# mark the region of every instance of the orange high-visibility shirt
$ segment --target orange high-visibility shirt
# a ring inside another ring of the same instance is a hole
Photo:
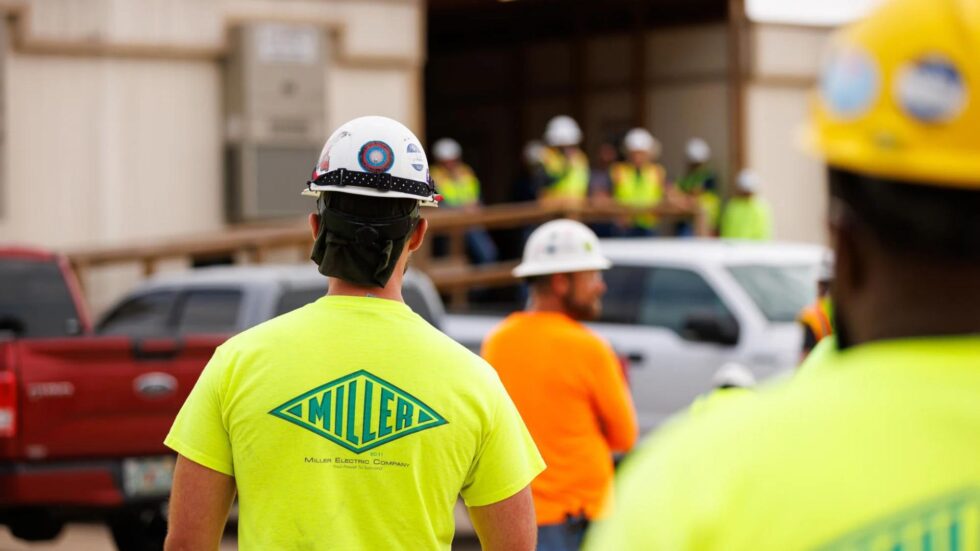
[[[637,439],[638,429],[635,411],[618,361],[610,345],[585,326],[560,313],[544,312],[520,312],[508,316],[484,342],[482,355],[495,368],[529,430],[548,467],[531,484],[538,525],[560,523],[569,515],[584,513],[589,519],[599,517],[613,481],[612,451],[628,451]]]

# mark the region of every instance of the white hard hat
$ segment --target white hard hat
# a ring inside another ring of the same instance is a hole
[[[434,143],[432,147],[433,154],[437,161],[442,162],[455,159],[459,159],[461,156],[461,147],[458,142],[450,138],[442,138]]]
[[[548,222],[542,225],[531,234],[525,246],[522,261],[511,273],[516,277],[521,277],[608,269],[611,265],[610,261],[601,254],[598,239],[594,232],[585,225],[574,220],[561,219]]]
[[[755,378],[749,369],[740,363],[732,362],[728,362],[721,366],[712,378],[712,384],[716,387],[729,387],[750,388],[755,386],[756,382]]]
[[[710,147],[706,141],[696,137],[689,140],[686,145],[686,154],[689,161],[699,163],[707,162],[711,155],[711,151]]]
[[[648,153],[653,157],[659,157],[661,148],[659,142],[654,138],[650,132],[643,128],[634,128],[627,133],[623,140],[624,149],[627,151],[644,151]]]
[[[434,185],[431,180],[426,156],[417,137],[404,125],[390,118],[378,116],[366,116],[354,119],[340,126],[325,143],[304,194],[318,197],[321,192],[333,192],[375,197],[417,199],[424,206],[437,206],[437,198]]]
[[[542,154],[545,147],[541,141],[537,140],[532,140],[527,143],[524,148],[523,153],[525,161],[528,165],[536,165],[541,163],[542,159]]]
[[[743,192],[754,193],[758,190],[759,184],[758,178],[755,172],[749,169],[743,169],[738,173],[736,181],[737,188]]]
[[[560,115],[552,118],[547,124],[544,136],[545,142],[551,147],[572,146],[579,144],[582,138],[582,133],[580,128],[576,121],[567,115]]]

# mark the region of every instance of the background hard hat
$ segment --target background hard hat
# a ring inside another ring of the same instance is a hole
[[[527,164],[533,166],[542,163],[542,154],[545,147],[541,141],[537,140],[531,140],[525,146],[523,152],[524,159]]]
[[[442,162],[460,158],[462,153],[460,144],[456,141],[450,138],[443,138],[433,143],[432,150],[434,156],[437,161]]]
[[[700,138],[691,138],[686,145],[686,155],[689,161],[697,163],[702,163],[708,161],[711,155],[711,151],[710,147],[706,141]]]
[[[582,133],[580,128],[576,121],[570,117],[565,115],[559,115],[551,119],[547,124],[544,136],[545,142],[551,147],[572,146],[579,144],[582,139]]]
[[[830,165],[870,176],[955,187],[980,188],[980,38],[980,3],[975,0],[891,0],[835,37],[829,61],[825,66],[807,134],[808,142]]]
[[[354,119],[340,126],[325,143],[305,194],[315,196],[325,191],[375,197],[417,199],[425,206],[437,206],[434,187],[430,183],[428,161],[417,137],[404,125],[390,118],[378,116],[366,116]],[[353,173],[384,174],[425,185],[425,191],[420,194],[399,191],[397,181],[392,182],[392,188],[386,191],[356,185],[356,180],[339,185],[325,185],[317,182],[320,177],[342,169]]]
[[[634,151],[644,151],[648,153],[653,157],[659,157],[661,150],[659,142],[654,138],[650,132],[642,128],[633,128],[625,136],[623,140],[624,149],[629,152]]]
[[[755,172],[749,169],[743,169],[737,174],[736,185],[738,190],[749,193],[754,193],[758,191],[759,187],[759,179]]]
[[[712,378],[712,382],[715,387],[729,387],[750,388],[755,386],[756,382],[755,378],[749,369],[740,363],[732,362],[728,362],[721,366]]]
[[[547,222],[532,232],[525,246],[522,261],[512,272],[515,277],[527,277],[531,276],[608,269],[612,263],[601,254],[598,239],[594,232],[582,223],[566,219],[560,219]]]

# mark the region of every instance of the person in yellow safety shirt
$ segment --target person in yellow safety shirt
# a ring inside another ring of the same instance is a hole
[[[831,285],[833,280],[833,256],[828,254],[822,261],[819,269],[817,287],[817,297],[815,301],[800,312],[797,320],[803,331],[802,353],[804,358],[822,339],[833,334],[833,319],[832,302],[830,294]]]
[[[444,198],[439,205],[450,208],[473,209],[480,205],[481,201],[480,183],[472,169],[461,160],[462,150],[458,142],[450,138],[442,138],[434,143],[432,149],[437,163],[429,169],[438,193]],[[467,253],[474,264],[494,263],[498,257],[498,247],[484,227],[473,227],[466,231],[465,236]]]
[[[588,158],[579,147],[582,139],[581,130],[575,120],[565,115],[560,115],[553,118],[548,122],[544,136],[547,147],[541,153],[541,163],[548,181],[540,191],[540,198],[546,201],[573,202],[584,201],[587,196],[590,171]]]
[[[624,136],[623,147],[627,155],[627,162],[615,163],[610,168],[610,179],[612,183],[612,196],[618,204],[631,207],[654,207],[664,199],[665,171],[661,165],[654,162],[660,157],[660,143],[644,128],[634,128]],[[626,236],[645,236],[654,235],[657,218],[652,214],[638,214],[629,219],[628,224],[620,228],[622,234]]]
[[[167,550],[217,550],[234,496],[238,493],[238,546],[243,551],[318,549],[450,550],[454,534],[454,504],[462,496],[484,549],[532,551],[535,547],[535,517],[529,485],[545,466],[518,412],[492,366],[418,317],[403,301],[400,284],[411,254],[421,246],[428,226],[420,210],[439,201],[420,142],[410,130],[391,118],[371,116],[348,121],[328,138],[304,194],[316,197],[317,212],[308,217],[315,240],[311,257],[325,277],[325,297],[239,334],[217,348],[180,410],[164,443],[178,454],[169,506]]]
[[[726,204],[723,211],[720,226],[720,237],[731,239],[758,240],[770,240],[772,235],[772,226],[771,213],[768,203],[758,195],[758,179],[754,172],[747,170],[742,170],[737,177],[735,194]]]
[[[740,400],[747,396],[752,395],[756,381],[754,376],[748,368],[738,362],[728,362],[720,367],[711,380],[715,389],[699,397],[691,404],[689,411],[691,415],[699,415],[712,410],[736,400]]]
[[[835,257],[834,297],[837,350],[808,373],[766,387],[749,400],[675,422],[648,441],[622,472],[615,517],[587,537],[591,550],[767,551],[884,549],[946,551],[976,548],[980,539],[980,301],[980,88],[980,5],[974,0],[894,0],[878,4],[870,13],[835,36],[813,103],[807,142],[826,161],[829,183],[828,226]]]
[[[721,201],[717,192],[718,186],[717,174],[710,164],[711,152],[709,144],[701,138],[696,137],[690,139],[686,145],[687,169],[683,176],[676,182],[675,188],[700,206],[704,214],[707,235],[716,235],[720,219],[721,207]],[[678,235],[690,235],[694,233],[694,229],[687,224],[682,224],[678,231]]]

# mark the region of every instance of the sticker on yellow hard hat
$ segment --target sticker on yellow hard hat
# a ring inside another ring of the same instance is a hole
[[[870,108],[879,93],[880,77],[878,68],[872,57],[862,50],[854,47],[844,47],[835,52],[823,72],[820,86],[821,96],[829,111],[840,118],[851,118],[859,116]]]
[[[959,115],[965,106],[967,95],[965,84],[960,72],[953,63],[941,57],[929,57],[905,65],[900,69],[895,82],[895,95],[901,108],[910,116],[926,123],[937,123],[949,121]]]

